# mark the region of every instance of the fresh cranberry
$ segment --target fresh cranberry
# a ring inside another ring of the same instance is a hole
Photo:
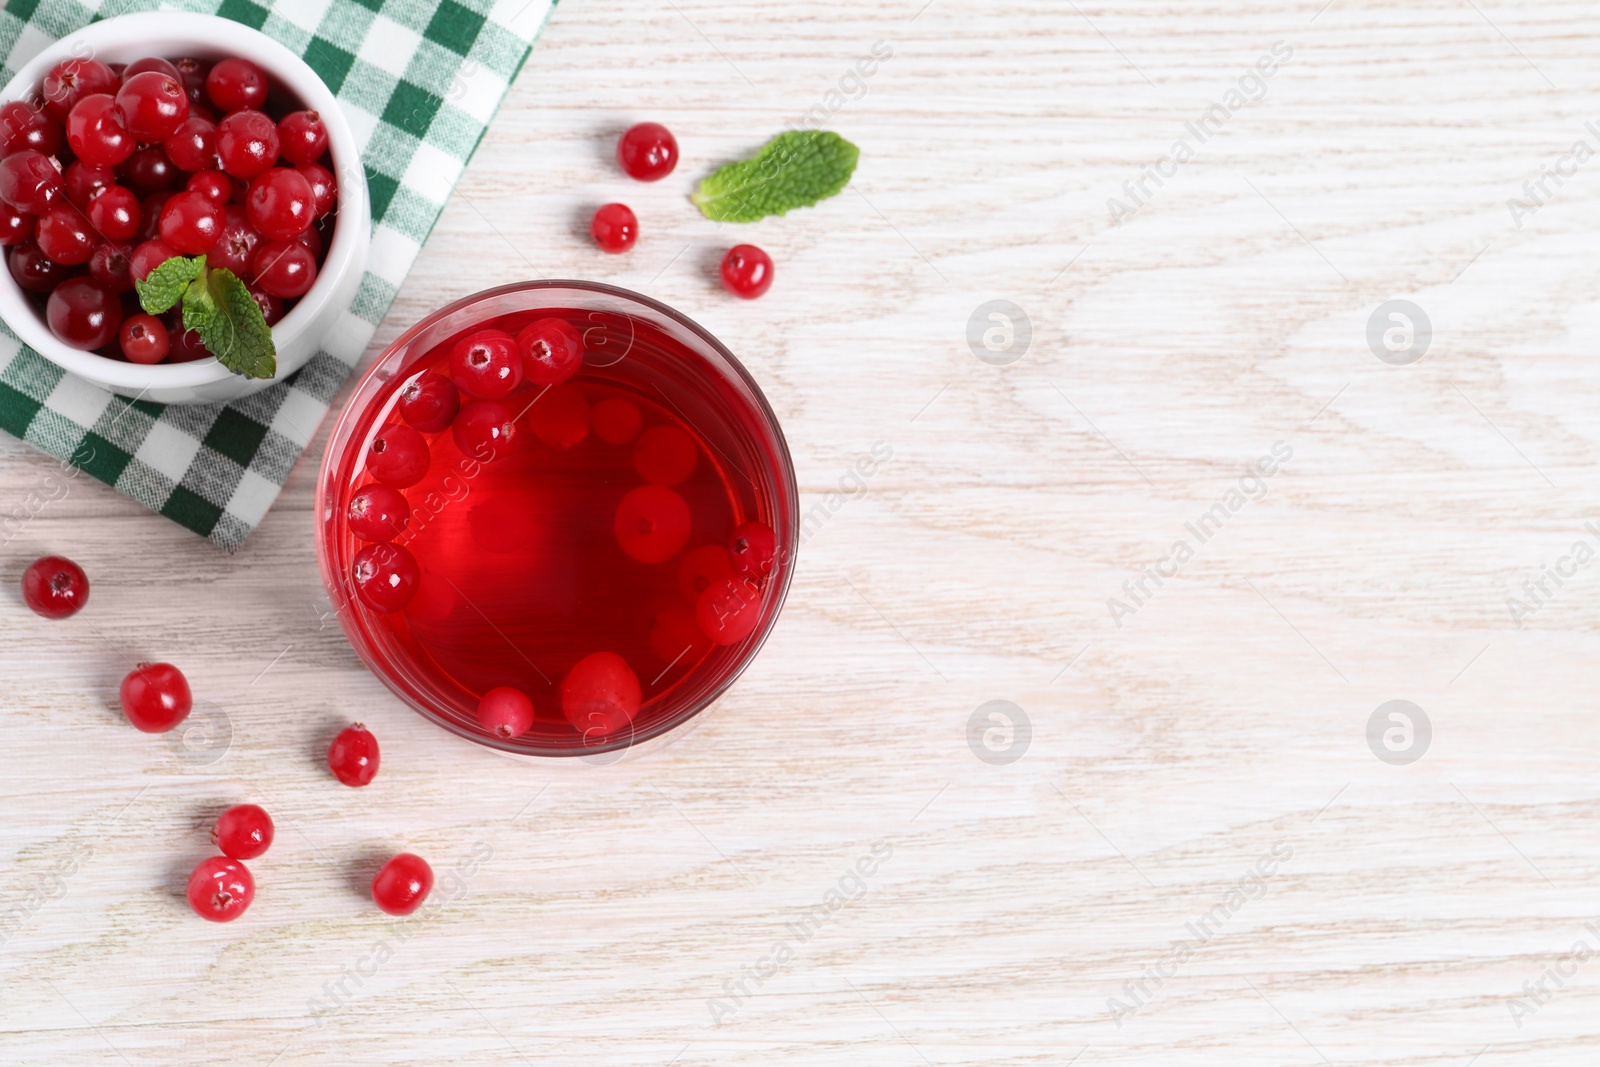
[[[359,539],[370,542],[382,542],[391,541],[405,530],[409,518],[410,508],[405,496],[391,486],[376,482],[365,486],[352,495],[346,512],[348,529]]]
[[[592,413],[592,425],[597,436],[608,444],[617,445],[627,444],[636,437],[642,426],[642,416],[637,406],[628,400],[616,396],[603,400],[594,406]]]
[[[455,342],[450,354],[451,375],[462,391],[479,398],[498,399],[507,395],[521,383],[523,367],[516,341],[510,334],[498,329],[484,329]]]
[[[735,572],[726,548],[721,545],[703,545],[684,554],[678,566],[677,575],[678,586],[684,597],[691,603],[697,603],[700,596],[707,588],[733,577]]]
[[[329,768],[336,779],[347,786],[362,787],[370,783],[378,773],[380,760],[379,745],[374,735],[363,724],[357,723],[343,729],[331,742],[327,758]]]
[[[528,426],[539,439],[551,447],[563,450],[571,448],[583,441],[589,432],[590,420],[589,404],[580,389],[573,385],[550,386],[531,403],[528,412]]]
[[[538,385],[555,385],[567,381],[582,368],[584,353],[583,338],[574,327],[564,319],[551,317],[534,321],[523,328],[517,335],[517,346],[523,357],[524,375],[528,381]]]
[[[531,701],[525,693],[512,687],[497,687],[484,694],[478,703],[477,713],[480,726],[487,732],[502,739],[511,739],[522,735],[532,728],[534,720],[534,709]]]
[[[63,132],[58,122],[48,117],[43,110],[28,102],[19,100],[0,105],[0,156],[29,148],[47,156],[58,155],[64,142]]]
[[[91,165],[80,160],[69,164],[63,173],[63,187],[67,199],[81,207],[85,207],[102,191],[116,184],[116,173],[111,167]]]
[[[641,699],[641,687],[636,675],[623,657],[611,652],[604,651],[591,654],[578,661],[563,679],[560,688],[562,710],[569,722],[587,738],[592,734],[609,735],[627,727],[639,710]]]
[[[212,353],[206,348],[198,330],[183,328],[179,309],[175,308],[164,323],[167,327],[171,346],[166,363],[185,363],[212,358]]]
[[[142,312],[131,316],[124,321],[119,333],[120,347],[124,356],[129,362],[146,365],[159,363],[168,355],[170,348],[169,334],[164,324],[155,316]]]
[[[69,203],[61,199],[38,216],[35,239],[41,251],[53,261],[66,265],[79,265],[87,262],[95,247],[96,239],[88,220],[81,211]]]
[[[183,82],[192,110],[196,107],[204,106],[210,101],[206,91],[206,80],[210,69],[209,65],[199,60],[185,57],[174,60],[173,64]]]
[[[159,57],[143,57],[125,66],[120,73],[120,80],[124,83],[143,73],[154,72],[166,75],[175,79],[181,80],[182,76],[176,65],[169,60]]]
[[[760,618],[761,597],[759,588],[748,578],[734,578],[730,577],[710,586],[701,593],[696,608],[697,623],[708,638],[717,644],[728,645],[736,644],[750,635]]]
[[[320,259],[323,249],[323,239],[317,227],[313,225],[292,239],[300,244],[310,252],[314,259]]]
[[[409,853],[401,853],[388,860],[380,869],[372,882],[372,896],[376,905],[387,914],[398,917],[410,915],[418,909],[430,893],[434,883],[432,868],[419,856]]]
[[[66,120],[66,139],[73,153],[81,160],[98,166],[117,166],[130,157],[138,145],[136,139],[126,127],[113,96],[103,93],[83,97],[72,109]]]
[[[514,413],[509,406],[499,400],[474,400],[463,404],[451,426],[453,439],[462,453],[485,462],[507,452],[516,436]]]
[[[181,78],[153,70],[125,76],[115,98],[126,127],[139,141],[147,143],[162,141],[177,130],[189,115],[190,102]]]
[[[268,813],[260,806],[252,804],[240,804],[227,809],[219,818],[212,831],[212,841],[224,855],[235,860],[254,860],[268,851],[274,839],[274,824]]]
[[[398,413],[413,428],[426,433],[436,433],[450,426],[461,406],[459,389],[451,379],[433,371],[426,371],[401,388],[397,406]]]
[[[162,208],[159,223],[160,236],[163,241],[183,254],[196,255],[208,252],[216,242],[220,234],[223,221],[223,209],[202,194],[185,191],[173,195]]]
[[[252,179],[267,171],[276,163],[279,153],[279,144],[276,128],[271,119],[260,111],[250,110],[239,110],[225,116],[217,126],[216,150],[224,171],[238,178]]]
[[[649,428],[641,434],[634,447],[632,457],[634,468],[646,481],[656,485],[671,486],[684,481],[693,471],[698,461],[698,448],[693,438],[680,428],[669,424]]]
[[[135,281],[143,281],[157,266],[180,253],[160,240],[147,240],[136,246],[129,258],[129,266],[130,274]]]
[[[311,186],[315,202],[315,216],[320,219],[333,209],[337,202],[337,186],[333,173],[315,162],[299,164],[294,168]]]
[[[368,450],[366,465],[367,471],[378,480],[396,488],[406,488],[419,482],[428,471],[431,456],[427,442],[415,429],[404,425],[391,425],[384,428],[373,440]]]
[[[124,183],[135,192],[144,195],[154,192],[171,189],[180,184],[182,176],[178,168],[160,145],[149,145],[136,151],[117,171]]]
[[[609,203],[596,210],[591,222],[591,235],[598,246],[605,252],[616,254],[627,250],[633,246],[637,237],[637,218],[630,208],[620,203]]]
[[[645,484],[632,490],[622,498],[615,513],[613,530],[619,544],[630,557],[644,563],[660,563],[676,555],[683,547],[690,533],[691,519],[689,508],[681,496],[670,488]]]
[[[190,175],[185,185],[187,191],[198,193],[220,206],[228,206],[234,189],[232,179],[221,170],[200,170]]]
[[[102,242],[93,249],[87,265],[89,276],[105,285],[114,293],[126,293],[134,290],[134,284],[130,271],[128,257],[121,246],[108,242]]]
[[[85,573],[77,564],[63,557],[47,556],[34,561],[23,573],[21,586],[24,601],[33,612],[47,619],[63,619],[75,614],[87,604],[90,592],[89,582]]]
[[[694,610],[681,604],[672,604],[663,608],[656,616],[648,636],[648,642],[652,650],[665,664],[687,666],[697,662],[712,646],[710,641],[701,631],[697,623]]]
[[[216,144],[217,132],[216,124],[201,116],[191,115],[163,140],[163,145],[168,156],[180,169],[193,172],[215,168],[217,164]]]
[[[223,112],[260,108],[267,98],[269,87],[267,77],[258,66],[243,58],[231,57],[219,61],[210,70],[206,79],[207,92],[213,104]]]
[[[192,695],[186,679],[179,669],[168,663],[140,663],[122,681],[119,693],[121,708],[131,724],[140,731],[150,733],[165,732],[177,726],[189,715],[192,705]]]
[[[78,276],[65,279],[51,292],[46,305],[46,317],[48,325],[57,338],[70,347],[85,350],[94,350],[109,344],[116,336],[122,320],[122,306],[119,297],[106,285],[90,277]]]
[[[265,323],[270,327],[274,325],[282,319],[285,312],[283,301],[247,283],[246,288],[260,309]]]
[[[727,546],[729,555],[735,569],[743,576],[760,579],[772,574],[776,560],[775,534],[769,526],[758,521],[751,521],[743,524],[734,529]]]
[[[71,58],[57,63],[45,77],[41,87],[46,114],[57,122],[63,122],[77,104],[86,97],[99,94],[115,94],[119,81],[113,70],[103,62],[86,58]]]
[[[63,185],[62,175],[50,158],[32,149],[25,149],[13,153],[0,160],[0,200],[24,213],[40,214],[61,195]]]
[[[263,240],[253,255],[251,266],[251,278],[264,292],[283,298],[292,298],[304,295],[314,284],[317,274],[316,263],[309,250],[297,242]]]
[[[314,110],[293,111],[278,122],[281,156],[291,164],[314,164],[326,151],[328,143],[328,133],[319,113]]]
[[[217,240],[208,254],[207,265],[226,269],[243,278],[249,278],[255,251],[262,241],[261,237],[250,223],[244,208],[229,203],[223,210],[223,224]],[[202,192],[191,187],[191,191]]]
[[[245,205],[252,225],[265,237],[275,240],[291,240],[307,230],[313,222],[314,200],[312,190],[305,178],[294,170],[284,167],[274,167],[254,179],[248,192]]]
[[[89,225],[105,240],[119,242],[131,241],[141,229],[142,218],[139,200],[131,191],[123,187],[113,185],[103,189],[88,202],[87,213]]]
[[[142,198],[140,205],[140,214],[141,220],[139,232],[136,236],[139,241],[158,239],[161,216],[166,204],[174,194],[169,191],[159,191]]]
[[[2,206],[0,210],[0,247],[9,247],[21,244],[32,239],[35,231],[36,216],[20,212],[8,206]]]
[[[755,245],[741,244],[733,247],[726,253],[721,263],[720,272],[722,283],[729,292],[744,299],[754,299],[764,294],[770,288],[773,278],[773,263],[769,255]]]
[[[32,293],[46,293],[55,288],[57,284],[70,275],[72,269],[56,263],[44,255],[32,240],[11,247],[7,259],[8,269],[19,287]]]
[[[642,181],[656,181],[671,173],[678,161],[678,148],[676,140],[667,128],[655,122],[644,122],[631,127],[620,137],[617,148],[617,158],[620,166],[629,176]]]
[[[186,895],[191,908],[202,918],[212,922],[229,922],[243,915],[253,901],[255,890],[254,878],[242,863],[224,856],[217,856],[206,859],[196,866],[187,883]]]

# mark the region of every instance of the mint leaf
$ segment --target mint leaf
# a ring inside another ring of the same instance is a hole
[[[848,182],[858,162],[859,148],[831,131],[793,130],[777,135],[752,158],[726,165],[703,180],[691,199],[710,220],[749,223],[770,215],[782,215],[795,208],[808,206],[840,192]]]
[[[223,365],[245,377],[263,379],[274,377],[276,372],[275,350],[270,330],[257,303],[241,280],[226,268],[214,268],[189,282],[183,294],[183,326],[197,330],[205,346]]]
[[[144,280],[134,282],[142,309],[149,314],[161,314],[176,304],[192,281],[202,275],[205,269],[205,255],[190,258],[176,256],[170,257],[155,268]]]

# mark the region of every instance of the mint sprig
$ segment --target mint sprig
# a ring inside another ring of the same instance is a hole
[[[226,268],[206,268],[204,255],[190,258],[174,255],[156,267],[144,280],[135,283],[141,306],[149,314],[161,314],[182,301],[182,327],[198,331],[203,344],[225,367],[248,378],[269,379],[276,375],[276,354],[270,330],[259,307],[242,280]]]
[[[859,148],[832,131],[791,130],[773,137],[754,157],[725,165],[704,179],[691,198],[706,217],[715,221],[752,222],[771,215],[782,215],[795,208],[812,205],[843,190],[853,173],[859,157]]]

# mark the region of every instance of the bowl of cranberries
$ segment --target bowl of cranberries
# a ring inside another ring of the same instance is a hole
[[[282,379],[308,361],[354,299],[364,269],[370,237],[370,211],[357,142],[331,91],[299,57],[266,35],[229,19],[165,10],[104,19],[52,44],[24,65],[0,93],[0,247],[8,268],[0,273],[0,318],[28,345],[72,374],[119,393],[167,404],[237,399]]]

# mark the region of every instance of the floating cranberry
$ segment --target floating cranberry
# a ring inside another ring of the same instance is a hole
[[[511,448],[516,436],[514,413],[505,403],[495,400],[473,400],[462,405],[451,427],[453,440],[462,453],[485,462],[504,454]]]
[[[130,77],[125,74],[122,84],[114,97],[128,131],[141,142],[149,143],[162,141],[177,130],[189,116],[190,102],[181,78],[154,70],[139,72]]]
[[[700,596],[696,609],[697,624],[709,639],[720,645],[731,645],[742,641],[752,633],[760,619],[761,597],[759,588],[749,578],[729,578],[707,588]]]
[[[432,868],[419,856],[409,853],[401,853],[388,860],[380,869],[372,882],[372,899],[381,910],[392,916],[407,916],[416,911],[429,895],[434,883]]]
[[[230,175],[245,179],[253,179],[271,168],[277,160],[280,148],[275,124],[263,112],[252,110],[239,110],[226,115],[217,126],[216,150],[224,170]]]
[[[767,577],[772,573],[776,560],[776,544],[774,532],[767,524],[752,520],[741,525],[733,531],[728,544],[728,553],[735,570],[741,575],[758,579]]]
[[[574,327],[564,319],[551,317],[534,321],[523,328],[517,335],[517,346],[523,357],[525,378],[536,385],[557,385],[573,377],[583,366],[584,346],[582,337]]]
[[[477,711],[479,723],[485,731],[501,739],[512,739],[526,733],[532,727],[534,720],[534,709],[531,701],[525,693],[512,687],[497,687],[486,692],[480,700]]]
[[[398,413],[413,428],[426,433],[436,433],[450,426],[461,406],[459,389],[451,379],[434,371],[426,371],[402,387],[397,404]]]
[[[608,650],[588,655],[575,664],[562,681],[560,691],[563,714],[573,726],[588,738],[592,735],[607,736],[626,728],[638,712],[641,702],[641,688],[636,674],[622,657]]]
[[[43,79],[41,92],[45,100],[44,110],[48,116],[58,122],[64,122],[77,103],[90,95],[113,94],[117,91],[119,79],[109,66],[97,60],[86,58],[71,58],[57,63]]]
[[[348,529],[359,539],[370,542],[382,542],[391,541],[405,530],[411,509],[404,495],[392,487],[381,483],[370,483],[354,493],[350,499],[346,513]]]
[[[671,489],[653,484],[636,487],[621,499],[614,517],[614,533],[622,549],[633,559],[646,563],[660,563],[676,555],[686,543],[691,527],[691,516],[688,506],[680,495]]]
[[[142,312],[126,318],[119,332],[120,347],[124,357],[133,363],[147,365],[159,363],[168,355],[171,346],[169,334],[164,324],[155,316]]]
[[[693,438],[683,430],[673,425],[661,425],[645,430],[635,443],[632,455],[634,468],[646,481],[658,485],[671,486],[682,482],[692,473],[698,461],[698,448]]]
[[[124,242],[133,240],[141,228],[142,217],[139,199],[126,188],[113,185],[100,190],[87,204],[88,222],[101,237],[108,241]]]
[[[119,693],[121,708],[131,724],[140,731],[150,733],[165,732],[175,727],[189,715],[192,707],[192,695],[186,679],[179,669],[168,663],[143,663],[136,666],[122,681]]]
[[[367,454],[366,469],[377,480],[396,488],[406,488],[419,482],[427,472],[431,458],[427,441],[413,428],[403,425],[391,425],[384,428],[374,437]]]
[[[107,93],[82,97],[72,109],[66,120],[66,139],[73,153],[81,160],[97,166],[117,166],[131,156],[137,146],[137,140],[126,127],[113,97]]]
[[[59,556],[47,556],[34,561],[23,573],[21,586],[24,601],[33,612],[47,619],[63,619],[75,614],[87,604],[90,592],[89,582],[85,573],[75,562]]]
[[[191,908],[202,918],[212,922],[229,922],[239,917],[248,909],[254,898],[255,884],[250,872],[242,863],[224,856],[217,856],[202,861],[194,870],[187,884],[186,895]]]
[[[773,280],[773,262],[769,255],[755,245],[741,244],[729,249],[721,263],[720,272],[722,283],[729,292],[744,299],[755,299],[769,290]]]
[[[224,113],[247,108],[260,108],[268,96],[269,85],[266,75],[256,64],[238,57],[230,57],[218,61],[207,74],[206,86],[211,102]]]
[[[592,426],[597,436],[608,444],[621,445],[632,441],[642,428],[642,416],[637,405],[625,399],[613,397],[604,400],[594,406],[592,413]]]
[[[620,137],[617,148],[617,158],[620,166],[629,176],[642,181],[656,181],[670,174],[677,164],[679,152],[676,140],[667,128],[659,123],[643,122],[631,127]]]
[[[116,336],[122,320],[122,307],[120,299],[107,285],[90,277],[78,276],[64,279],[51,291],[46,306],[46,321],[56,337],[70,347],[85,350],[94,350],[109,344]]]
[[[507,395],[521,383],[523,375],[523,361],[519,353],[517,341],[510,334],[498,329],[484,329],[456,341],[451,350],[450,365],[452,377],[460,389],[476,397],[497,400]]]
[[[391,613],[403,609],[416,593],[420,580],[420,570],[412,554],[405,548],[384,542],[368,545],[355,556],[352,566],[352,576],[358,596],[367,607],[379,613]]]
[[[30,148],[13,153],[0,160],[0,200],[24,213],[39,214],[47,208],[61,195],[64,179],[50,158]]]
[[[630,249],[635,243],[638,233],[637,218],[630,208],[620,203],[609,203],[597,209],[591,221],[591,235],[599,248],[608,253],[617,254]]]
[[[331,742],[327,758],[329,768],[336,779],[347,786],[362,787],[370,783],[378,772],[380,760],[379,745],[374,735],[363,724],[357,723],[342,730]]]
[[[327,151],[328,135],[326,127],[316,110],[303,110],[289,113],[278,124],[281,157],[291,164],[313,164]]]
[[[219,818],[212,831],[212,840],[224,855],[235,860],[254,860],[268,851],[274,839],[275,829],[269,814],[260,805],[242,804],[227,809]]]
[[[311,186],[302,175],[290,168],[274,167],[254,179],[247,194],[245,204],[251,224],[265,237],[275,240],[290,240],[305,232],[311,226],[314,215],[314,201]]]
[[[579,444],[588,434],[590,423],[590,412],[587,400],[575,385],[559,385],[547,388],[529,407],[527,418],[530,427],[536,436],[550,447],[565,450]]]
[[[292,241],[262,240],[252,257],[251,272],[253,282],[267,293],[284,299],[302,296],[314,285],[317,275],[316,263],[310,251],[300,244]]]

